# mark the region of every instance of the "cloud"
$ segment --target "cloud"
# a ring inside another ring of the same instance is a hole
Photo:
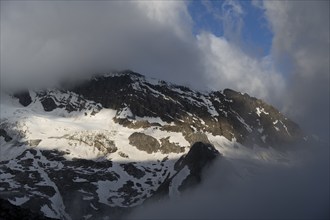
[[[140,207],[127,218],[130,219],[329,219],[329,162],[328,158],[329,148],[314,148],[313,151],[299,152],[294,153],[301,156],[301,165],[287,166],[281,163],[275,164],[262,163],[251,160],[222,158],[214,163],[211,169],[207,171],[203,177],[203,182],[197,188],[184,192],[179,199],[164,200]]]
[[[260,7],[263,7],[267,18],[274,34],[272,46],[272,55],[274,58],[276,66],[279,66],[282,72],[287,75],[287,87],[283,92],[283,98],[282,105],[284,111],[300,123],[307,131],[316,133],[329,142],[329,74],[329,50],[330,46],[329,41],[329,1],[264,1]]]
[[[215,36],[209,33],[204,33],[198,36],[198,44],[203,55],[203,63],[205,66],[205,73],[208,80],[208,84],[211,89],[222,88],[227,88],[225,87],[233,88],[239,91],[247,92],[252,95],[262,98],[267,99],[275,98],[279,91],[284,88],[284,81],[282,77],[275,69],[272,65],[271,57],[265,57],[260,60],[251,57],[246,54],[238,47],[229,42],[224,38]]]
[[[245,12],[239,2],[235,0],[228,0],[221,2],[212,1],[204,0],[200,3],[205,7],[207,13],[211,15],[214,20],[219,24],[217,28],[222,28],[223,36],[229,41],[240,46],[241,46],[241,35],[242,29],[244,25],[244,18]]]
[[[191,33],[191,20],[184,2],[154,2],[150,3],[142,2],[118,2],[106,1],[90,2],[86,1],[56,2],[44,1],[30,2],[1,1],[1,86],[14,87],[24,86],[54,84],[61,79],[69,77],[73,79],[113,69],[132,69],[147,75],[171,81],[183,82],[187,79],[199,78],[202,71],[198,66],[199,55],[196,47],[191,46],[194,39]]]
[[[192,32],[193,20],[190,16],[185,2],[177,1],[162,2],[158,1],[150,2],[121,2],[103,1],[93,2],[83,1],[57,2],[45,1],[29,2],[1,1],[1,87],[44,86],[54,85],[62,80],[75,80],[90,76],[96,72],[106,72],[113,69],[130,69],[149,76],[191,86],[198,89],[211,88],[217,90],[231,88],[249,93],[258,97],[266,97],[272,93],[266,90],[282,83],[280,77],[273,70],[268,71],[265,62],[251,58],[226,38],[218,37],[206,32],[196,36]],[[242,22],[240,16],[243,12],[238,2],[226,1],[221,9],[226,16],[223,22],[227,23],[226,27],[239,32]]]
[[[226,0],[222,5],[223,24],[224,30],[224,36],[228,39],[236,43],[240,43],[241,33],[244,23],[243,18],[244,12],[240,4],[236,1],[230,0]]]

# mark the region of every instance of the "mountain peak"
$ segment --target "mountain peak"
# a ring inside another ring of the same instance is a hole
[[[226,137],[230,140],[235,140],[244,145],[251,146],[255,145],[279,148],[283,145],[288,145],[303,138],[303,133],[297,124],[287,118],[275,108],[258,99],[227,88],[223,91],[203,92],[193,90],[187,87],[176,85],[159,80],[151,79],[130,70],[97,75],[91,79],[67,89],[55,89],[33,92],[36,99],[40,101],[45,111],[51,111],[57,108],[63,108],[70,112],[92,109],[94,115],[103,108],[109,108],[117,111],[114,121],[129,128],[144,128],[159,125],[163,130],[174,131],[181,131],[191,145],[196,141],[206,141],[205,132]],[[24,107],[33,102],[28,91],[14,94]]]
[[[78,84],[63,88],[51,88],[40,90],[25,90],[8,97],[8,102],[1,102],[0,144],[1,144],[0,165],[0,188],[11,193],[0,196],[14,204],[29,208],[36,212],[42,212],[48,217],[66,219],[98,218],[100,212],[111,210],[114,218],[156,196],[164,193],[171,197],[180,196],[180,191],[201,181],[203,169],[209,165],[215,158],[248,156],[261,161],[280,161],[286,159],[281,150],[290,150],[292,144],[303,140],[303,133],[298,126],[273,107],[258,99],[229,89],[223,91],[203,92],[158,80],[148,78],[131,70],[99,75]],[[77,198],[83,209],[78,213],[72,213],[72,197]]]

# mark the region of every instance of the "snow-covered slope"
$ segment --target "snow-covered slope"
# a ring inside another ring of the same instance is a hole
[[[257,99],[231,90],[220,92],[205,93],[147,78],[141,75],[128,71],[119,73],[98,76],[80,85],[70,88],[24,91],[13,95],[1,94],[0,154],[0,196],[15,204],[44,213],[47,217],[66,219],[93,219],[105,212],[111,213],[110,217],[117,218],[128,208],[142,204],[146,200],[165,193],[172,197],[178,196],[188,183],[199,177],[202,168],[220,154],[227,158],[239,158],[259,161],[261,163],[288,163],[286,149],[289,144],[303,140],[303,135],[298,126],[272,107]],[[197,151],[200,157],[196,157],[191,146],[197,142],[202,142]],[[204,164],[197,168],[195,164]]]

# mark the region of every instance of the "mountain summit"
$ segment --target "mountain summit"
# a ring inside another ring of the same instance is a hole
[[[74,86],[41,90],[26,90],[10,95],[3,95],[1,102],[0,147],[1,152],[0,171],[0,196],[13,204],[41,213],[50,218],[73,219],[93,219],[106,215],[112,218],[120,217],[127,211],[147,201],[160,198],[164,196],[177,197],[186,189],[191,187],[202,181],[202,171],[216,159],[246,155],[260,160],[279,161],[284,157],[283,152],[290,150],[293,144],[304,140],[303,133],[297,124],[287,118],[275,108],[258,99],[229,89],[213,92],[203,92],[157,80],[147,78],[130,70],[116,73],[100,75]]]

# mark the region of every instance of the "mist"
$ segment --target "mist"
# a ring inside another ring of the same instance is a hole
[[[180,198],[176,199],[166,199],[142,206],[133,212],[127,219],[329,219],[329,151],[328,147],[317,147],[313,146],[313,149],[303,150],[294,153],[299,155],[299,162],[293,165],[283,164],[270,164],[249,160],[221,158],[214,163],[210,169],[205,171],[202,184],[193,189],[183,192]]]
[[[265,15],[274,34],[272,45],[272,54],[276,65],[279,70],[286,75],[286,87],[282,92],[281,98],[277,102],[279,107],[290,117],[299,123],[306,132],[315,134],[329,144],[329,105],[330,65],[329,61],[330,35],[329,1],[264,1],[261,7],[265,10]]]
[[[141,1],[133,2],[123,2],[103,1],[91,2],[87,1],[53,2],[47,1],[29,2],[1,1],[1,87],[12,89],[24,87],[48,87],[56,85],[61,81],[74,81],[90,77],[96,73],[102,73],[117,70],[130,69],[144,75],[188,86],[202,90],[222,90],[226,88],[232,88],[262,98],[274,95],[283,85],[282,77],[272,68],[268,68],[267,61],[254,59],[245,54],[235,42],[231,42],[230,38],[238,38],[239,33],[232,33],[236,28],[237,23],[232,23],[229,13],[226,20],[226,37],[219,37],[210,32],[200,30],[196,35],[193,33],[194,21],[188,10],[189,2],[179,1],[175,2],[145,2]]]
[[[102,1],[93,2],[85,1],[72,1],[68,2],[62,1],[31,1],[25,2],[1,1],[1,87],[13,89],[24,87],[46,87],[53,86],[64,80],[76,80],[88,78],[97,73],[107,73],[113,70],[120,70],[131,69],[149,76],[183,83],[187,79],[203,80],[200,74],[202,70],[199,64],[199,54],[196,47],[191,46],[193,38],[190,32],[191,22],[183,2],[170,2],[166,4],[155,2],[148,4],[144,2],[124,2]],[[164,17],[165,13],[170,17]],[[168,9],[172,13],[167,13]]]

